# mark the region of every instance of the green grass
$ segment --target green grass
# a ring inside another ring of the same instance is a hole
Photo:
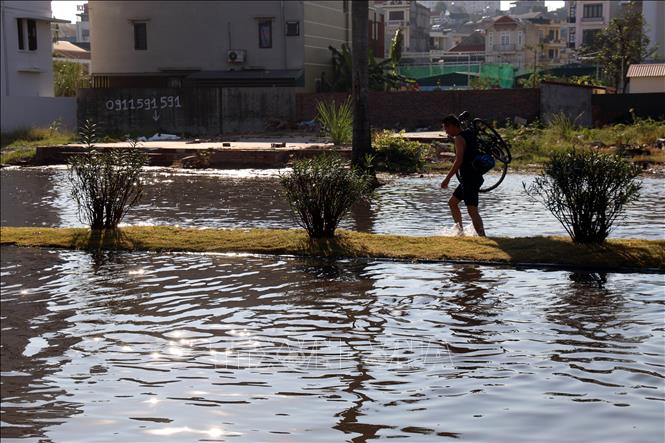
[[[571,122],[563,118],[555,118],[553,122],[543,127],[536,125],[532,125],[518,128],[510,127],[499,129],[502,137],[512,145],[513,162],[511,166],[519,168],[531,165],[541,165],[554,153],[568,150],[574,148],[598,149],[604,152],[624,155],[631,160],[655,163],[663,163],[664,156],[661,149],[655,147],[656,139],[665,138],[665,122],[648,119],[637,119],[635,124],[629,125],[618,124],[601,128],[578,128]],[[634,148],[640,148],[648,152],[632,157],[625,155],[626,151]]]
[[[34,157],[37,146],[48,146],[61,145],[77,141],[76,133],[66,131],[47,128],[31,128],[0,134],[0,163],[5,164],[10,164],[25,161],[29,161]]]
[[[203,230],[161,226],[157,227],[130,227],[115,231],[93,231],[83,228],[36,228],[0,227],[0,245],[9,245],[90,250],[111,249],[158,251],[237,252],[344,258],[360,257],[408,260],[459,261],[531,265],[550,265],[560,267],[612,270],[645,268],[665,270],[665,240],[611,240],[602,245],[585,245],[575,244],[563,237],[491,238],[420,237],[372,234],[341,230],[335,239],[311,241],[303,230],[253,229],[213,229]]]

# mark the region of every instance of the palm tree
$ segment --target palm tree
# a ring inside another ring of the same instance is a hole
[[[353,77],[352,81],[353,115],[352,165],[363,168],[367,167],[365,159],[371,154],[371,139],[368,109],[368,24],[368,1],[354,0],[352,4],[352,67]]]

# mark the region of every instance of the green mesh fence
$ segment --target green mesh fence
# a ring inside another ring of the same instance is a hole
[[[478,74],[482,80],[488,79],[498,83],[501,88],[514,88],[515,78],[514,68],[509,64],[493,64],[485,63],[481,65],[477,64],[440,64],[421,65],[403,65],[398,67],[400,74],[424,83],[429,83],[426,79],[452,73],[464,74],[471,73]]]

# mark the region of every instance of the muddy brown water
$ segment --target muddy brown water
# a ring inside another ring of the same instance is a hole
[[[197,227],[252,227],[285,228],[296,227],[279,185],[278,170],[197,171],[162,169],[149,169],[145,174],[145,193],[140,205],[130,211],[125,220],[127,224],[192,226]],[[342,224],[343,228],[378,233],[417,235],[434,235],[443,233],[453,225],[446,202],[455,186],[447,191],[439,189],[441,177],[405,177],[395,179],[378,189],[373,203],[356,205]],[[70,196],[70,189],[65,170],[61,168],[6,168],[0,171],[1,189],[1,223],[5,226],[82,226],[77,217],[75,205]],[[480,209],[488,235],[506,236],[567,235],[557,220],[538,203],[530,200],[523,191],[523,183],[530,184],[535,177],[531,175],[509,174],[503,184],[496,190],[481,196]],[[644,177],[641,199],[628,207],[625,218],[618,223],[610,237],[665,239],[665,181],[659,178]]]
[[[93,253],[5,246],[0,249],[1,395],[0,434],[3,442],[179,442],[202,441],[279,442],[287,441],[330,442],[399,438],[410,441],[529,442],[662,442],[665,438],[665,277],[661,274],[594,274],[449,264],[417,264],[376,261],[336,261],[229,254]],[[128,216],[128,224],[175,224],[204,227],[258,226],[293,227],[273,172],[200,173],[149,171],[145,201]],[[380,188],[374,204],[356,208],[344,226],[367,231],[418,235],[438,232],[447,216],[436,178],[404,178]],[[62,169],[2,170],[2,225],[69,226],[78,224]],[[520,194],[521,182],[533,178],[512,176],[502,189],[484,198],[487,227],[504,235],[563,233],[556,223]],[[628,217],[613,235],[619,237],[663,238],[662,182],[646,179],[641,204],[629,207]]]
[[[663,442],[665,358],[663,275],[617,274],[605,275],[547,271],[524,271],[476,266],[349,261],[333,262],[272,257],[190,254],[120,253],[93,256],[86,252],[2,247],[2,441],[76,442],[301,441],[363,441],[401,437],[410,441],[535,442]]]

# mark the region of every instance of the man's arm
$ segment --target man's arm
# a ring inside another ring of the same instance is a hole
[[[464,152],[466,145],[465,141],[463,137],[458,134],[455,138],[455,159],[453,164],[449,172],[441,184],[441,188],[447,188],[450,180],[457,172],[460,169],[463,162]]]

